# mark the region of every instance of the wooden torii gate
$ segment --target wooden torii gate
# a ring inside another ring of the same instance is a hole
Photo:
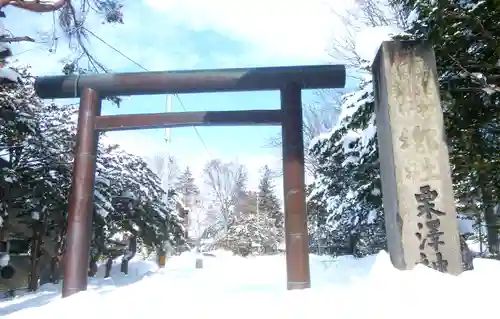
[[[68,230],[64,269],[63,298],[87,289],[88,252],[90,247],[96,156],[99,131],[105,131],[192,126],[245,125],[282,125],[283,167],[287,285],[287,289],[302,289],[310,287],[310,275],[308,251],[307,217],[304,186],[305,184],[301,89],[343,88],[346,80],[346,71],[344,65],[318,65],[314,66],[300,66],[157,72],[60,76],[37,77],[35,84],[36,93],[43,99],[70,98],[80,97],[80,103],[71,192],[69,202]],[[102,98],[111,96],[250,91],[281,90],[281,108],[272,110],[219,111],[121,115],[105,116],[100,115]]]

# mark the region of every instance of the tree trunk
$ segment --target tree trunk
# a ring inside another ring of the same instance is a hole
[[[64,241],[66,233],[66,228],[65,219],[61,216],[58,222],[59,228],[60,233],[55,248],[54,255],[51,261],[50,268],[51,272],[50,277],[50,282],[54,284],[58,283],[62,276],[62,261],[64,257]]]
[[[473,270],[473,260],[474,256],[472,252],[469,248],[465,238],[462,234],[460,237],[460,243],[462,259],[464,270]]]
[[[59,256],[54,256],[51,261],[50,266],[50,282],[54,284],[57,284],[59,281],[61,276],[60,261],[61,257]]]
[[[31,251],[31,265],[30,278],[28,288],[29,291],[36,291],[38,288],[39,270],[38,272],[41,249],[43,233],[42,228],[43,228],[43,224],[37,221],[33,227],[33,233]]]
[[[111,273],[111,271],[113,264],[113,259],[112,257],[108,257],[106,264],[105,273],[104,278],[109,278]]]
[[[97,261],[99,256],[95,256],[90,260],[89,264],[88,275],[90,277],[94,277],[96,274],[98,270]]]
[[[480,171],[479,176],[479,180],[478,180],[481,191],[482,200],[484,205],[484,219],[486,224],[487,230],[487,238],[489,250],[491,254],[498,258],[500,251],[498,236],[497,218],[495,214],[492,193],[491,195],[491,190],[488,186],[487,179]]]
[[[349,248],[352,255],[352,256],[357,257],[357,250],[358,236],[356,235],[351,234],[350,236],[349,234]]]
[[[128,274],[128,265],[130,260],[135,256],[137,249],[137,238],[134,234],[133,236],[129,238],[129,243],[127,251],[125,255],[123,256],[121,266],[121,272]]]

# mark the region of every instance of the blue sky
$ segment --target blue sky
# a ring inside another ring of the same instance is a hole
[[[296,0],[291,2],[279,0],[228,1],[224,0],[146,0],[133,2],[125,1],[124,24],[115,26],[101,24],[98,17],[91,15],[87,21],[90,29],[105,41],[150,70],[196,69],[330,63],[335,62],[327,55],[334,35],[342,32],[342,24],[331,11],[334,7],[340,11],[339,2],[334,0]],[[280,168],[280,150],[265,147],[269,139],[280,134],[280,127],[199,127],[198,130],[209,150],[205,150],[192,127],[172,129],[171,154],[176,157],[181,166],[189,165],[198,173],[208,158],[213,157],[239,161],[247,166],[250,174],[250,188],[256,187],[259,167],[265,164],[275,168]],[[52,39],[53,17],[51,13],[41,15],[26,12],[13,8],[7,8],[5,26],[17,36],[30,35],[40,43],[33,44],[25,43],[12,46],[13,52],[19,62],[32,64],[34,75],[59,74],[61,69],[61,60],[72,52],[63,36],[56,42]],[[279,108],[279,92],[253,92],[179,95],[187,111],[216,110],[272,109]],[[145,130],[108,133],[109,138],[130,152],[145,156],[166,153],[166,146],[162,139],[164,130]],[[105,103],[103,114],[150,113],[165,111],[166,96],[127,96],[120,109]],[[90,48],[94,55],[114,72],[143,71],[92,36],[90,36]],[[303,92],[303,101],[310,104],[320,100],[312,91]],[[173,98],[173,111],[184,111],[177,98]],[[50,47],[58,49],[50,53]]]

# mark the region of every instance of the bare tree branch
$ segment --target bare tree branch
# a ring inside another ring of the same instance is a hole
[[[355,7],[345,12],[339,13],[333,9],[331,10],[333,17],[340,20],[345,27],[341,35],[333,38],[329,54],[333,60],[346,64],[347,68],[354,69],[356,72],[349,72],[351,78],[359,80],[364,78],[362,73],[368,66],[366,63],[356,51],[356,36],[363,29],[369,27],[392,25],[396,25],[400,27],[404,27],[406,23],[405,19],[406,15],[400,14],[400,8],[390,5],[388,0],[355,0]],[[304,105],[304,119],[303,123],[304,141],[305,150],[304,154],[305,168],[307,173],[313,175],[316,170],[318,164],[317,159],[309,154],[308,149],[312,141],[319,135],[333,129],[336,124],[341,111],[342,100],[343,92],[335,90],[324,90],[316,92],[321,100],[320,104]],[[266,147],[277,148],[282,146],[281,136],[269,138]]]
[[[0,9],[9,6],[15,7],[32,12],[43,13],[59,11],[59,25],[64,33],[68,38],[69,45],[74,47],[75,41],[77,47],[81,53],[77,58],[70,61],[63,67],[63,72],[70,73],[108,72],[107,68],[95,58],[88,48],[88,35],[89,31],[85,28],[85,24],[87,16],[91,11],[97,14],[103,15],[106,23],[123,23],[123,20],[121,0],[111,0],[107,1],[99,0],[79,0],[79,8],[75,8],[75,1],[67,0],[57,0],[53,2],[38,0],[0,0]],[[88,65],[87,69],[79,66],[81,58],[86,58]]]
[[[9,5],[26,10],[39,13],[43,13],[56,11],[60,9],[66,5],[70,5],[70,0],[59,0],[54,3],[37,0],[30,1],[22,0],[0,0],[0,7],[3,7]]]
[[[335,90],[322,90],[317,92],[317,96],[321,99],[320,103],[305,105],[303,107],[303,126],[304,146],[305,150],[304,153],[305,169],[308,174],[313,175],[318,165],[317,159],[308,152],[311,143],[316,137],[333,129],[337,122],[340,111],[342,93]],[[269,138],[265,146],[271,148],[282,148],[282,140],[281,135]]]
[[[224,163],[217,158],[206,163],[203,173],[204,173],[205,182],[210,188],[220,209],[221,216],[224,223],[224,229],[227,231],[230,219],[232,216],[234,208],[244,191],[247,180],[247,173],[245,168],[243,165],[232,162]]]
[[[399,13],[400,9],[391,4],[386,0],[356,0],[353,8],[342,14],[332,10],[332,14],[338,19],[340,19],[345,27],[344,33],[340,36],[335,37],[331,46],[329,55],[335,60],[344,61],[348,67],[359,70],[363,70],[367,66],[365,62],[356,51],[356,37],[359,32],[368,27],[372,27],[394,25],[404,28],[406,24],[405,16]]]
[[[170,186],[175,182],[179,175],[179,169],[177,164],[175,158],[171,156],[167,159],[165,155],[161,154],[157,154],[146,158],[146,162],[151,170],[161,179],[163,189],[166,191],[173,186]]]
[[[0,36],[0,43],[4,43],[23,42],[34,42],[36,41],[32,38],[27,36],[17,37],[10,37]]]

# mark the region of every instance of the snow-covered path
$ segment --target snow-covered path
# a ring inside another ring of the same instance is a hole
[[[0,302],[0,317],[5,318],[28,318],[32,316],[56,318],[146,318],[150,317],[217,318],[310,318],[318,317],[338,318],[419,318],[423,316],[430,318],[454,317],[461,318],[491,314],[493,310],[483,305],[494,305],[496,300],[485,300],[484,294],[475,294],[486,289],[496,287],[500,284],[500,262],[476,259],[476,270],[456,277],[441,274],[423,267],[417,267],[414,271],[402,272],[393,269],[386,253],[357,260],[347,256],[333,261],[326,257],[311,256],[311,265],[313,289],[287,292],[285,288],[285,256],[272,256],[248,258],[235,257],[225,252],[218,252],[216,257],[205,257],[205,267],[201,270],[195,269],[194,255],[186,254],[170,259],[167,269],[157,272],[153,265],[143,262],[131,263],[131,273],[129,277],[117,276],[111,280],[93,279],[87,291],[63,300],[59,298],[59,286],[45,287],[38,294],[28,294],[11,300]]]

